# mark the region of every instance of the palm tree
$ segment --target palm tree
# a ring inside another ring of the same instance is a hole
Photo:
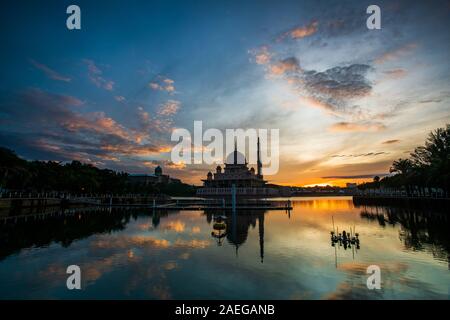
[[[405,175],[405,176],[411,173],[413,169],[413,164],[411,160],[409,159],[400,159],[394,161],[389,171],[391,172],[389,173],[393,173]]]
[[[429,134],[424,146],[417,147],[411,155],[411,160],[414,166],[418,168],[422,168],[424,172],[427,184],[441,187],[448,193],[450,186],[450,124],[447,124],[445,128],[439,128]]]

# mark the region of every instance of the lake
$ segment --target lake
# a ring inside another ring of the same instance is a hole
[[[203,211],[180,211],[158,212],[142,208],[85,208],[42,220],[33,220],[0,226],[0,299],[448,299],[450,287],[449,254],[450,244],[450,226],[448,214],[443,210],[372,206],[355,206],[350,197],[291,198],[294,210],[254,211],[238,212],[234,218],[230,213],[223,224],[215,225],[214,216],[224,213]],[[334,227],[337,232],[354,230],[359,234],[360,246],[331,245],[330,234]],[[81,269],[82,290],[68,290],[66,286],[66,267],[77,264]],[[371,265],[378,265],[381,271],[381,290],[369,290],[366,284],[368,276],[367,267]]]

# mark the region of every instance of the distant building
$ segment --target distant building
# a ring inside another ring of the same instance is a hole
[[[263,180],[262,169],[262,164],[260,160],[260,150],[259,139],[258,137],[257,150],[257,168],[256,173],[254,168],[249,168],[245,156],[241,153],[237,151],[237,145],[235,141],[235,151],[228,156],[222,172],[222,166],[217,166],[214,174],[208,171],[206,179],[203,179],[203,187],[197,190],[197,196],[218,197],[231,196],[232,190],[232,186],[236,185],[236,195],[243,197],[253,197],[258,198],[278,195],[278,190],[266,186],[267,181]]]
[[[160,184],[181,183],[181,179],[172,178],[168,175],[164,175],[162,171],[162,168],[158,165],[155,169],[153,174],[130,174],[128,177],[129,182],[133,184],[138,184],[146,186],[151,185]]]
[[[346,188],[352,189],[357,188],[357,183],[346,183]]]

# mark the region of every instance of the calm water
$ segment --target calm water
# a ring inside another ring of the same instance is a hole
[[[387,299],[448,299],[450,284],[449,257],[450,241],[448,216],[445,212],[383,207],[355,207],[351,198],[294,198],[294,209],[289,213],[282,211],[272,211],[238,214],[234,224],[229,216],[225,236],[218,238],[212,236],[214,221],[212,212],[188,211],[153,214],[149,209],[115,209],[108,211],[79,211],[73,215],[0,227],[0,299],[72,298],[167,299]],[[359,249],[331,245],[332,216],[336,228],[348,230],[355,227],[361,241]],[[72,264],[80,265],[82,272],[82,290],[67,291],[65,269]],[[382,290],[368,290],[366,286],[366,267],[373,264],[381,266]]]

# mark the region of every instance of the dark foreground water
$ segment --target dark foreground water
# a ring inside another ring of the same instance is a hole
[[[107,298],[130,299],[402,299],[448,299],[450,287],[449,255],[450,243],[449,215],[438,210],[382,207],[355,207],[351,198],[296,198],[292,212],[276,211],[238,213],[236,219],[228,218],[226,230],[220,232],[214,229],[213,212],[191,211],[155,213],[150,209],[79,210],[70,215],[0,227],[0,299],[37,299],[58,298],[103,299]],[[354,227],[359,234],[360,248],[331,245],[332,216],[336,228],[348,230]],[[82,271],[82,290],[69,291],[66,287],[66,267],[73,264],[79,265]],[[369,290],[366,285],[368,265],[378,265],[381,270],[381,290]]]

